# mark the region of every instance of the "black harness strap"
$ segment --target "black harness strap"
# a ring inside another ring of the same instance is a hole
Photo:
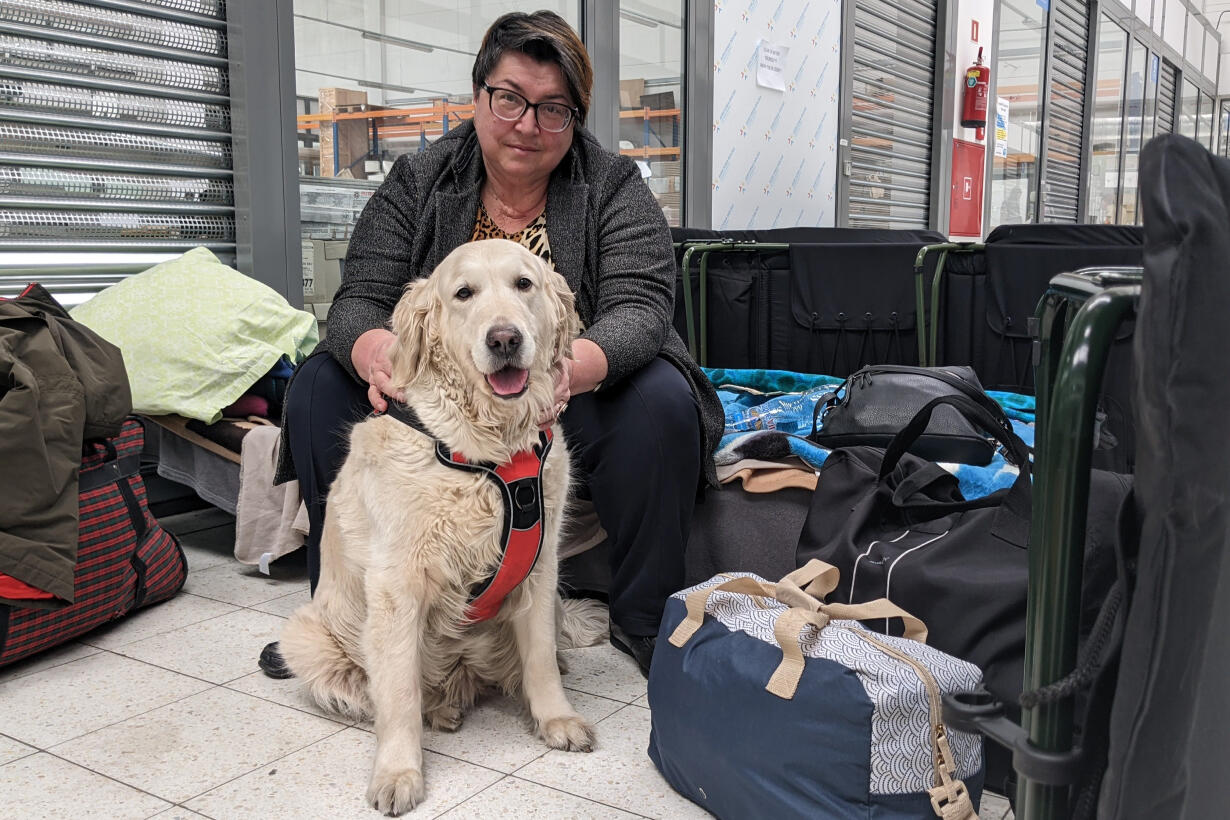
[[[501,560],[492,576],[471,590],[467,612],[467,621],[478,622],[494,617],[504,600],[531,572],[540,553],[544,534],[544,508],[541,475],[552,441],[550,430],[540,432],[538,445],[515,454],[509,464],[497,465],[487,462],[469,462],[461,453],[454,453],[426,427],[410,406],[390,401],[387,414],[433,440],[437,461],[452,468],[481,473],[489,478],[499,490],[503,501],[503,522],[501,540]]]

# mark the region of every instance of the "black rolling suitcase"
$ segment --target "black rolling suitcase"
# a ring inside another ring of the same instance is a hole
[[[1024,224],[995,227],[985,244],[948,252],[936,290],[930,273],[922,274],[929,304],[937,298],[938,322],[928,322],[927,335],[935,337],[931,364],[971,365],[986,389],[1034,394],[1034,312],[1054,275],[1083,268],[1140,267],[1142,256],[1142,230],[1136,226]],[[1134,461],[1134,428],[1131,417],[1132,373],[1130,341],[1133,327],[1129,321],[1119,330],[1101,389],[1096,466],[1118,472],[1132,472]]]
[[[782,369],[843,377],[866,364],[917,364],[917,323],[912,274],[914,258],[921,247],[943,239],[935,232],[836,228],[787,228],[757,231],[672,230],[679,270],[673,323],[703,367]]]

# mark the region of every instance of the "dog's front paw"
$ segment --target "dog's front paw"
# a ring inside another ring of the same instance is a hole
[[[398,816],[413,808],[422,801],[425,795],[425,785],[423,775],[418,769],[404,768],[397,770],[377,770],[373,772],[367,793],[367,800],[371,806],[387,816]]]
[[[463,714],[461,709],[453,706],[442,706],[431,710],[424,715],[429,726],[435,730],[449,732],[453,732],[459,729],[463,722]]]
[[[570,716],[554,718],[543,721],[539,724],[539,735],[551,748],[569,751],[589,752],[593,750],[595,739],[595,733],[593,727],[581,717],[575,714]]]

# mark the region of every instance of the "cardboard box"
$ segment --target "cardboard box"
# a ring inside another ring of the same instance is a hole
[[[655,111],[672,109],[676,108],[675,99],[675,95],[673,91],[666,91],[657,93],[645,94],[640,97],[641,106]]]
[[[329,240],[304,238],[302,242],[302,252],[304,295],[304,304],[330,304],[341,283],[344,261],[348,248],[348,240]]]
[[[630,109],[640,107],[641,103],[641,98],[644,92],[645,82],[643,78],[633,79],[621,80],[619,84],[620,102],[621,109]]]
[[[357,161],[369,151],[369,121],[362,119],[339,122],[337,131],[338,155],[337,169],[334,165],[334,141],[332,124],[322,123],[320,130],[320,174],[324,177],[366,178],[365,163]],[[318,92],[321,114],[328,114],[359,109],[367,104],[368,92],[342,88],[321,88]]]

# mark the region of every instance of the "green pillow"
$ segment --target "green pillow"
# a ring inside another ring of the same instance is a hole
[[[297,362],[310,353],[319,340],[314,314],[296,309],[271,288],[221,263],[207,248],[197,248],[113,285],[70,311],[71,316],[120,348],[129,377],[135,412],[154,415],[175,414],[211,423],[221,419],[221,410],[239,398],[285,354]]]

